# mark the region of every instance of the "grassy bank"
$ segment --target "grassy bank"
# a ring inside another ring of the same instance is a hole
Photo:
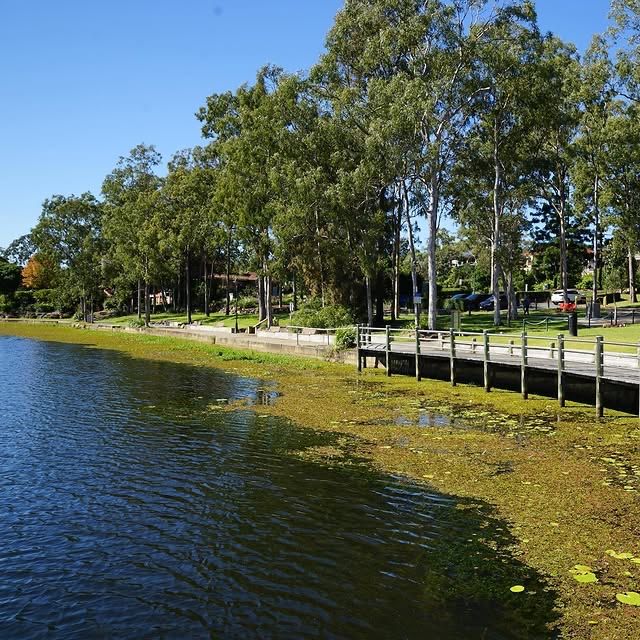
[[[512,554],[549,577],[550,585],[558,590],[563,635],[568,638],[637,639],[640,609],[617,601],[616,594],[640,590],[640,565],[624,554],[640,556],[640,428],[638,420],[615,415],[596,422],[592,408],[573,405],[559,413],[554,401],[538,398],[524,402],[517,394],[495,391],[487,395],[479,388],[428,381],[417,384],[410,378],[388,378],[372,368],[359,376],[352,367],[293,357],[237,351],[224,347],[146,335],[89,331],[64,327],[0,323],[0,333],[118,350],[132,357],[165,360],[221,368],[228,372],[276,380],[281,396],[273,406],[260,408],[260,412],[281,414],[304,426],[358,436],[359,452],[384,471],[406,475],[444,493],[483,500],[495,506],[497,515],[506,521],[517,542]],[[332,464],[340,464],[341,451],[307,450],[307,457]],[[587,583],[576,581],[575,565],[587,565],[598,582]],[[528,588],[520,597],[536,598]]]

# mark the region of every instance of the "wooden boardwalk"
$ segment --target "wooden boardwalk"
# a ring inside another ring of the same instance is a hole
[[[603,395],[607,391],[607,406],[629,412],[629,393],[638,394],[632,412],[640,415],[640,350],[637,344],[607,341],[600,337],[589,339],[559,336],[555,339],[537,336],[462,332],[451,331],[447,332],[360,327],[357,332],[357,357],[359,370],[367,366],[367,359],[372,358],[385,366],[389,376],[393,373],[414,374],[419,381],[422,377],[443,377],[443,364],[447,365],[449,378],[453,386],[462,379],[459,372],[462,368],[482,370],[482,379],[477,380],[489,392],[493,386],[502,386],[496,380],[496,370],[508,371],[512,380],[505,386],[512,389],[514,376],[519,376],[519,389],[524,398],[528,397],[530,385],[543,395],[551,395],[548,391],[550,376],[555,379],[553,396],[557,396],[560,406],[565,406],[567,388],[586,382],[593,392],[586,392],[583,383],[580,400],[595,405],[598,416],[602,416],[605,403]],[[546,384],[536,384],[536,378],[546,378]],[[616,406],[615,395],[620,394],[620,407]]]

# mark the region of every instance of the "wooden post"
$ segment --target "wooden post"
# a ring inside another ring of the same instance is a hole
[[[523,398],[528,400],[527,367],[527,337],[526,332],[523,332],[521,336],[521,393]]]
[[[595,394],[596,414],[598,418],[603,417],[602,390],[602,381],[601,381],[603,370],[603,350],[602,339],[601,335],[596,337],[595,354],[595,369],[596,373],[595,384]]]
[[[509,340],[509,356],[513,356],[513,350],[514,342],[513,340]]]
[[[386,327],[386,341],[385,345],[386,363],[386,373],[387,377],[391,376],[390,362],[391,358],[390,357],[391,349],[390,328],[388,324]]]
[[[357,362],[357,366],[358,372],[362,372],[362,362],[360,344],[360,327],[359,323],[356,327],[356,346]]]
[[[421,359],[420,336],[419,329],[420,328],[416,327],[415,332],[415,337],[416,341],[415,345],[416,349],[415,364],[415,373],[416,381],[421,381],[421,377],[420,364]]]
[[[563,372],[564,368],[564,337],[560,334],[558,337],[558,348],[557,359],[558,371],[557,375],[558,393],[558,400],[560,407],[565,407],[565,401],[564,376]]]
[[[455,369],[455,358],[456,354],[455,349],[455,331],[452,327],[450,330],[450,377],[452,386],[456,386]]]
[[[487,330],[483,330],[483,370],[484,386],[486,393],[491,391],[490,377],[489,366],[489,335]]]

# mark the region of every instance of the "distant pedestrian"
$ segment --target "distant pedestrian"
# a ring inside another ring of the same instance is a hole
[[[525,296],[523,300],[523,307],[524,315],[529,315],[530,301],[529,297]]]

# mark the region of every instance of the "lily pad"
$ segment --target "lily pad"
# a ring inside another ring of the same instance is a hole
[[[515,585],[510,588],[510,591],[514,593],[521,593],[525,591],[525,587],[521,585]]]
[[[627,552],[623,552],[619,553],[611,549],[605,551],[606,554],[616,559],[626,560],[630,560],[634,558],[634,554]]]
[[[584,573],[588,572],[592,572],[592,568],[590,566],[577,564],[579,565],[574,565],[574,569],[579,572],[584,572]]]
[[[590,572],[577,572],[573,574],[574,579],[580,583],[585,583],[583,584],[592,583],[597,583],[598,579],[594,573]]]
[[[640,606],[640,594],[636,592],[627,592],[623,593],[618,593],[615,598],[620,602],[627,605],[634,606]]]

